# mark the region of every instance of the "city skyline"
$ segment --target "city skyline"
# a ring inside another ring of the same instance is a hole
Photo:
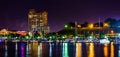
[[[43,12],[36,12],[36,10],[35,9],[31,9],[28,14],[28,31],[34,31],[35,33],[35,31],[43,33],[50,33],[50,27],[48,25],[48,15],[46,14],[49,14],[45,11]]]
[[[103,0],[97,1],[94,0],[90,1],[83,1],[77,0],[75,1],[71,0],[67,1],[61,0],[50,0],[52,1],[46,0],[35,0],[37,1],[29,0],[30,1],[18,0],[20,1],[13,0],[11,1],[5,0],[0,3],[1,10],[0,13],[1,11],[0,18],[1,18],[0,21],[0,28],[6,28],[12,30],[27,30],[28,28],[28,19],[27,15],[30,9],[35,9],[39,12],[43,11],[47,11],[48,13],[48,25],[50,25],[51,32],[53,32],[58,31],[62,29],[64,25],[65,24],[71,21],[76,21],[80,23],[82,23],[86,21],[91,22],[91,23],[98,22],[98,20],[100,17],[102,22],[103,21],[107,18],[112,17],[110,18],[120,19],[119,12],[120,14],[120,8],[117,6],[120,6],[119,2],[120,2],[120,1],[102,1]]]

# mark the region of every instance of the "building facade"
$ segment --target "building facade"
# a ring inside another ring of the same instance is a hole
[[[48,22],[47,17],[48,13],[45,11],[43,12],[39,12],[39,13],[34,10],[36,9],[31,9],[28,14],[28,31],[34,31],[35,32],[36,31],[44,33],[49,33],[50,32],[50,28],[49,28],[48,24],[47,20]]]

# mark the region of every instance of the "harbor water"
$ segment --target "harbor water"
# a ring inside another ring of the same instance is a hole
[[[119,44],[115,44],[112,42],[108,44],[92,43],[61,43],[57,42],[59,43],[55,42],[53,43],[45,42],[41,43],[35,42],[0,42],[0,57],[120,57],[120,46]]]

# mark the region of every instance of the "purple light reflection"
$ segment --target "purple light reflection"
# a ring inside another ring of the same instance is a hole
[[[24,57],[24,49],[25,51],[24,47],[24,43],[21,43],[21,57]]]

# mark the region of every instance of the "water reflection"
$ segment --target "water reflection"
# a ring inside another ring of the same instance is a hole
[[[7,43],[5,43],[5,57],[8,57],[8,52]]]
[[[40,51],[40,56],[42,56],[42,43],[40,43],[40,50],[39,53]]]
[[[89,57],[95,57],[94,52],[94,43],[90,43],[89,45],[88,56]]]
[[[120,57],[120,45],[119,43],[118,50],[118,57]]]
[[[32,53],[33,57],[37,57],[38,55],[38,42],[33,42],[32,45]]]
[[[38,57],[40,57],[40,43],[38,46]]]
[[[68,54],[68,43],[63,43],[63,53],[62,51],[63,55],[62,57],[69,57]]]
[[[26,50],[26,57],[30,57],[28,56],[29,52],[29,45],[27,41]]]
[[[104,57],[108,57],[108,44],[104,44]]]
[[[76,43],[76,57],[82,57],[82,46],[81,48],[82,44],[80,43]]]
[[[16,41],[15,46],[15,57],[18,57],[18,45]]]
[[[21,43],[21,57],[25,57],[24,54],[25,51],[24,44],[25,43]]]
[[[49,48],[49,57],[52,57],[52,43],[49,43],[50,47]]]
[[[14,57],[120,57],[120,45],[115,45],[115,44],[111,42],[110,44],[104,44],[100,45],[102,44],[89,43],[85,44],[87,43],[45,43],[31,42],[32,43],[26,42],[12,42],[14,43],[9,42],[7,43],[0,43],[0,57],[9,57],[7,56]],[[117,51],[119,52],[116,52]]]
[[[114,57],[114,45],[113,44],[115,43],[111,42],[110,47],[111,45],[110,50],[111,50],[110,57]]]

